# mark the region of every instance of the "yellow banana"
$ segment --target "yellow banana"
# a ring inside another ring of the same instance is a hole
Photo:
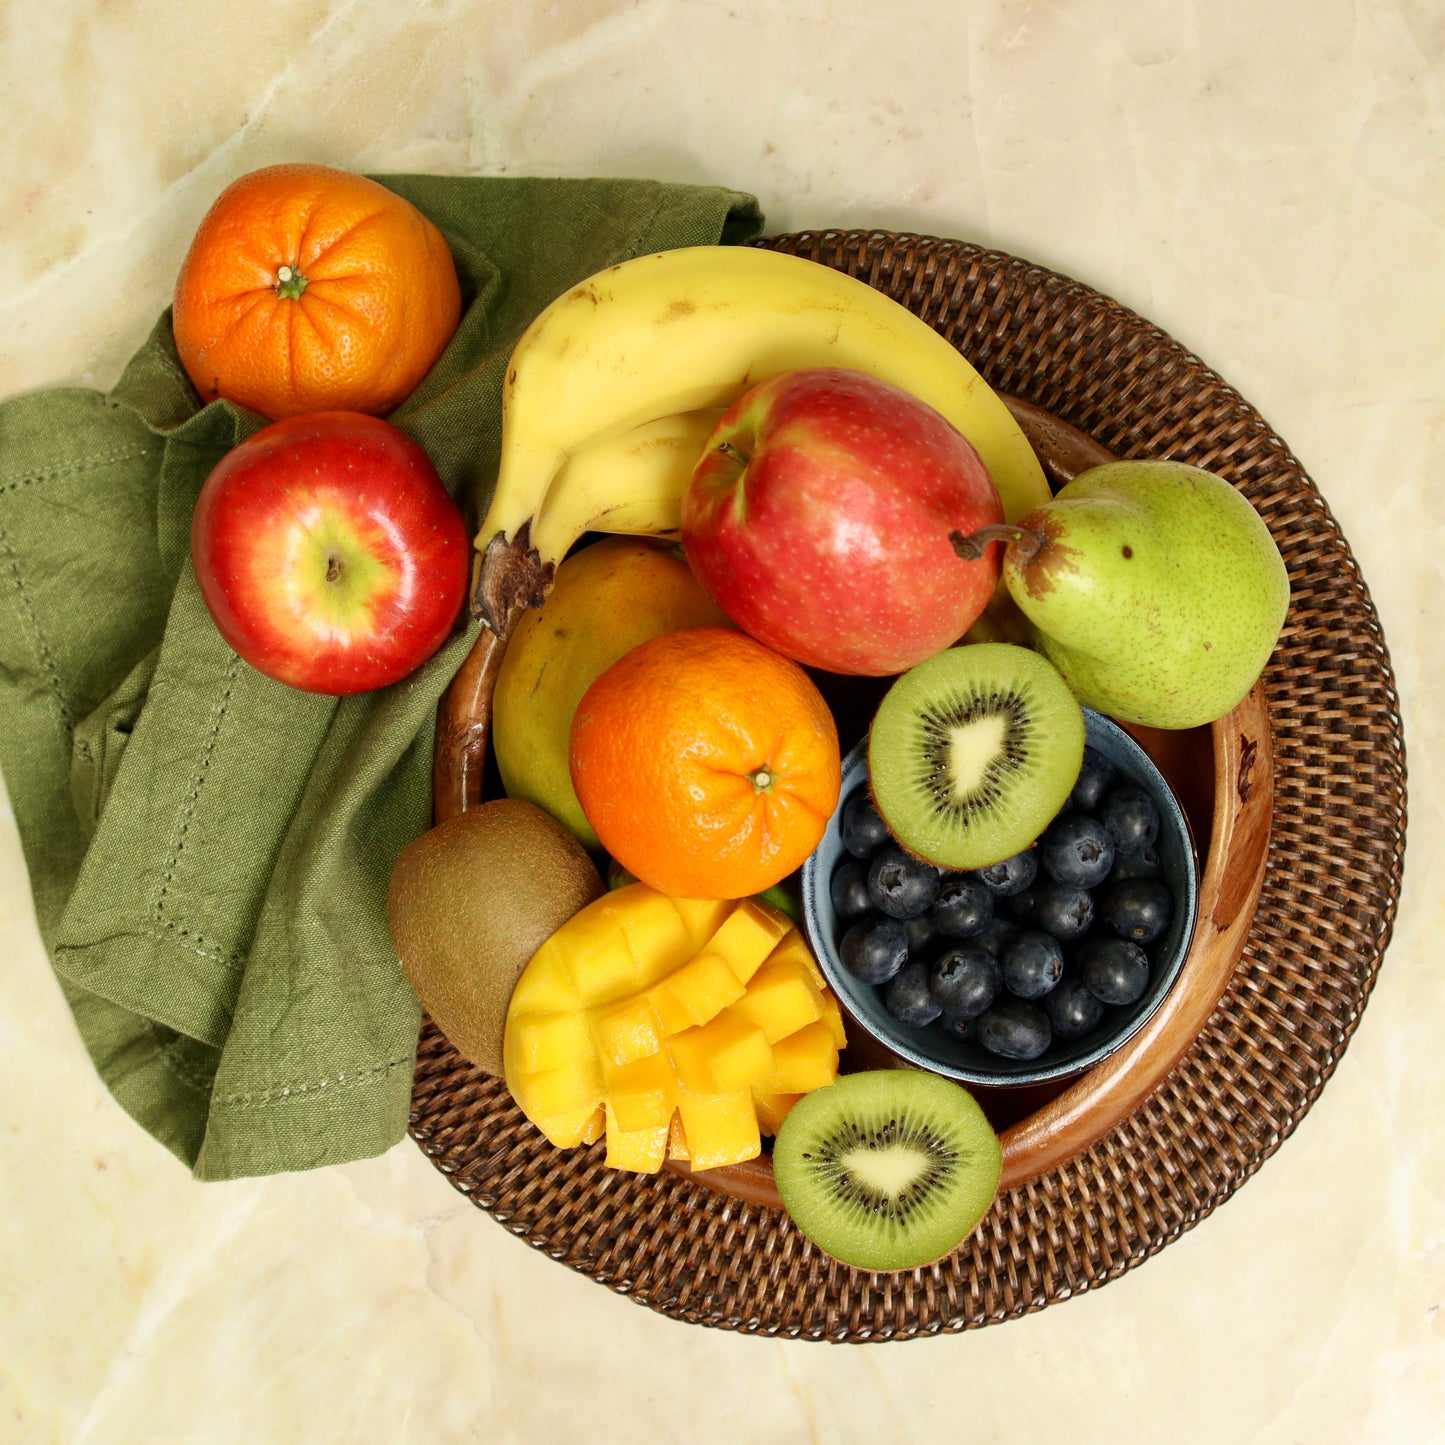
[[[682,498],[705,443],[721,412],[715,408],[660,417],[605,440],[589,443],[569,455],[554,478],[531,526],[530,544],[542,557],[559,561],[585,531],[654,536],[676,535],[680,528]]]
[[[595,275],[558,298],[534,320],[515,347],[504,385],[501,459],[492,503],[475,542],[483,557],[472,604],[484,623],[502,634],[512,607],[540,604],[556,562],[576,535],[579,489],[574,479],[557,494],[558,517],[548,523],[554,483],[568,458],[585,445],[603,443],[665,416],[727,406],[752,384],[782,371],[822,366],[855,368],[901,388],[938,410],[973,443],[989,469],[1011,521],[1050,498],[1049,488],[1033,450],[1004,404],[949,341],[883,292],[828,266],[779,252],[739,246],[704,246],[667,251],[630,260]]]

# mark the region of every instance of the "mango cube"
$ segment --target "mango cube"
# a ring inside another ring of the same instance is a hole
[[[614,1065],[604,1059],[602,1069],[607,1098],[623,1131],[649,1129],[668,1124],[673,1116],[677,1085],[669,1060],[663,1052],[654,1054],[622,1065]]]
[[[637,966],[639,984],[645,987],[668,975],[688,961],[697,952],[686,925],[670,897],[658,894],[642,899],[642,905],[618,910],[615,921]]]
[[[635,994],[598,1009],[592,1018],[600,1053],[604,1059],[620,1066],[657,1053],[661,1046],[662,1038],[661,1026],[656,1013],[645,994]]]
[[[571,1065],[535,1073],[513,1071],[508,1080],[509,1086],[517,1102],[531,1120],[574,1115],[593,1109],[604,1101],[603,1081],[597,1061],[590,1054]]]
[[[706,951],[722,956],[741,983],[746,984],[783,937],[793,929],[791,922],[781,911],[756,899],[741,899],[708,941]]]
[[[539,1013],[562,1013],[575,1011],[581,1003],[581,996],[561,948],[553,943],[554,935],[542,944],[524,969],[515,986],[509,1006],[509,1014]]]
[[[674,898],[670,901],[687,929],[693,953],[700,951],[728,916],[734,906],[731,900],[693,900]]]
[[[785,935],[770,955],[768,960],[769,964],[787,959],[795,960],[809,975],[817,989],[822,992],[828,988],[826,980],[803,935],[795,928]]]
[[[682,1088],[692,1091],[733,1091],[747,1088],[753,1083],[768,1076],[774,1069],[773,1052],[759,1026],[728,1008],[708,1023],[671,1037],[667,1045]]]
[[[665,1157],[669,1129],[667,1123],[654,1127],[631,1131],[623,1129],[609,1102],[606,1112],[606,1149],[605,1162],[608,1167],[652,1174],[660,1169]]]
[[[826,1021],[817,1021],[772,1044],[774,1070],[761,1084],[761,1088],[772,1093],[806,1093],[834,1082],[837,1076],[837,1047],[832,1030]]]
[[[649,990],[648,998],[660,1021],[663,1033],[668,1036],[707,1022],[744,994],[744,985],[719,955],[708,951],[699,954]]]
[[[592,1054],[593,1044],[585,1015],[577,1012],[522,1015],[514,1019],[515,1043],[511,1067],[529,1073],[538,1073],[570,1066],[575,1060]]]
[[[798,1094],[780,1094],[767,1092],[754,1085],[752,1092],[760,1129],[763,1133],[775,1135],[787,1113],[802,1095]]]
[[[756,1023],[763,1031],[770,1044],[819,1019],[824,1011],[822,997],[808,970],[795,955],[775,956],[767,960],[749,982],[745,995],[733,1005],[734,1010]]]
[[[847,1037],[840,1006],[836,996],[829,990],[822,995],[822,1021],[828,1025],[838,1049],[841,1050],[847,1046]]]
[[[699,1170],[717,1168],[756,1157],[761,1151],[761,1139],[751,1091],[744,1089],[733,1092],[711,1093],[683,1093],[679,1095],[678,1108],[692,1169]]]
[[[555,1147],[566,1148],[594,1142],[602,1137],[604,1127],[605,1111],[602,1104],[581,1109],[568,1114],[538,1117],[531,1120],[538,1129]]]

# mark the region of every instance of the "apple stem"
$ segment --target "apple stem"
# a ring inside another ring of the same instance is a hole
[[[972,561],[981,560],[989,543],[1000,542],[1015,548],[1015,561],[1021,565],[1026,565],[1035,558],[1047,542],[1043,533],[1011,524],[991,524],[978,529],[967,535],[956,529],[949,534],[949,540],[956,554],[962,559]]]
[[[341,574],[341,565],[340,561],[337,557],[333,556],[328,558],[328,566],[325,580],[329,583],[333,583],[338,580]]]
[[[298,299],[308,284],[307,278],[290,265],[282,265],[277,269],[275,290],[279,298],[291,300]]]
[[[715,449],[745,469],[750,464],[751,456],[729,441],[721,441]]]

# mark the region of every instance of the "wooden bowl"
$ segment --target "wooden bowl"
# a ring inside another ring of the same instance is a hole
[[[1174,789],[1189,820],[1202,862],[1197,928],[1178,980],[1149,1021],[1126,1045],[1093,1068],[1063,1084],[973,1090],[1000,1134],[1003,1152],[1002,1191],[1049,1172],[1100,1139],[1131,1113],[1162,1082],[1200,1033],[1236,969],[1263,882],[1273,802],[1273,764],[1268,714],[1258,687],[1233,711],[1210,726],[1175,732],[1129,726]],[[434,762],[434,814],[438,822],[482,801],[485,780],[492,697],[506,642],[484,629],[447,693],[439,713]],[[1111,454],[1078,431],[1038,407],[1006,397],[1056,489],[1085,468],[1111,459]],[[685,1164],[669,1161],[668,1169],[740,1201],[781,1209],[768,1153],[725,1169],[690,1172]],[[848,686],[833,699],[845,752],[866,729],[875,697],[867,687]],[[848,1070],[903,1065],[855,1023],[839,1066]]]

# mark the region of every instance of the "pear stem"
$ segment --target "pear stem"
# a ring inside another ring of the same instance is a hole
[[[1012,524],[989,524],[967,535],[956,529],[949,534],[949,540],[957,555],[964,560],[974,561],[982,558],[988,545],[994,542],[1001,542],[1014,548],[1016,563],[1026,565],[1034,559],[1046,544],[1046,538],[1042,533]]]

